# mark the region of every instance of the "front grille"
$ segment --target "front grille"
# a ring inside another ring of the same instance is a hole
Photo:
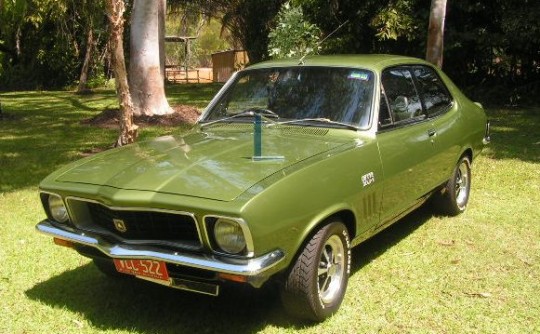
[[[140,244],[157,244],[175,246],[183,246],[187,248],[200,247],[201,243],[194,218],[188,214],[138,210],[124,210],[112,209],[97,203],[86,202],[88,211],[90,222],[86,222],[79,227],[119,239],[127,243]]]

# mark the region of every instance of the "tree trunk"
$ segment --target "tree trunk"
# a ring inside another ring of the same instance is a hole
[[[113,70],[115,77],[117,95],[120,107],[120,134],[115,146],[122,146],[128,144],[133,143],[137,137],[138,133],[138,126],[133,123],[133,105],[128,84],[123,45],[124,20],[123,15],[125,11],[125,7],[124,0],[107,0],[106,7],[110,25],[110,34],[109,41],[111,49]]]
[[[426,60],[441,68],[443,63],[444,35],[444,28],[446,9],[446,4],[447,0],[432,0],[430,14],[428,33],[426,56]]]
[[[164,79],[165,75],[164,68],[164,34],[165,30],[164,22],[165,18],[166,0],[151,1],[143,0],[134,0],[131,17],[130,60],[130,87],[133,95],[134,111],[135,115],[159,115],[168,114],[173,112],[168,103],[165,94]]]
[[[95,44],[93,34],[93,27],[90,27],[88,33],[85,58],[83,64],[81,71],[80,78],[77,90],[77,93],[84,93],[90,91],[87,84],[88,80],[88,75],[92,60],[92,55],[94,51],[94,46]]]

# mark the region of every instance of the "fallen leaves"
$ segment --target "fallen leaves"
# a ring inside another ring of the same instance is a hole
[[[455,240],[444,240],[436,242],[440,245],[445,246],[453,246],[457,243],[456,242]]]
[[[484,298],[488,298],[492,297],[492,294],[488,292],[464,292],[465,295],[471,297]]]

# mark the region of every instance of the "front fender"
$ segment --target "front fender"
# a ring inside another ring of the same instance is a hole
[[[352,221],[351,238],[355,237],[354,233],[358,234],[374,226],[378,221],[378,211],[382,194],[383,175],[376,145],[372,143],[361,147],[356,146],[316,161],[300,169],[290,172],[284,171],[277,181],[266,180],[267,184],[260,186],[263,190],[248,201],[242,210],[241,215],[249,225],[255,246],[255,254],[262,254],[277,247],[285,252],[285,260],[282,264],[286,267],[304,242],[325,219],[339,212],[347,211],[347,217],[354,217]],[[372,172],[379,181],[365,187],[362,182],[362,176]]]

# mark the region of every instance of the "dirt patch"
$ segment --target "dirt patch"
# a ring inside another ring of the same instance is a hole
[[[160,115],[148,116],[144,115],[140,116],[134,116],[134,123],[140,127],[151,126],[173,127],[182,124],[193,124],[197,121],[199,114],[197,108],[185,105],[180,105],[176,106],[173,106],[174,113],[166,115]],[[91,118],[81,121],[81,124],[101,127],[106,128],[118,128],[119,124],[119,109],[107,109],[99,114]]]

